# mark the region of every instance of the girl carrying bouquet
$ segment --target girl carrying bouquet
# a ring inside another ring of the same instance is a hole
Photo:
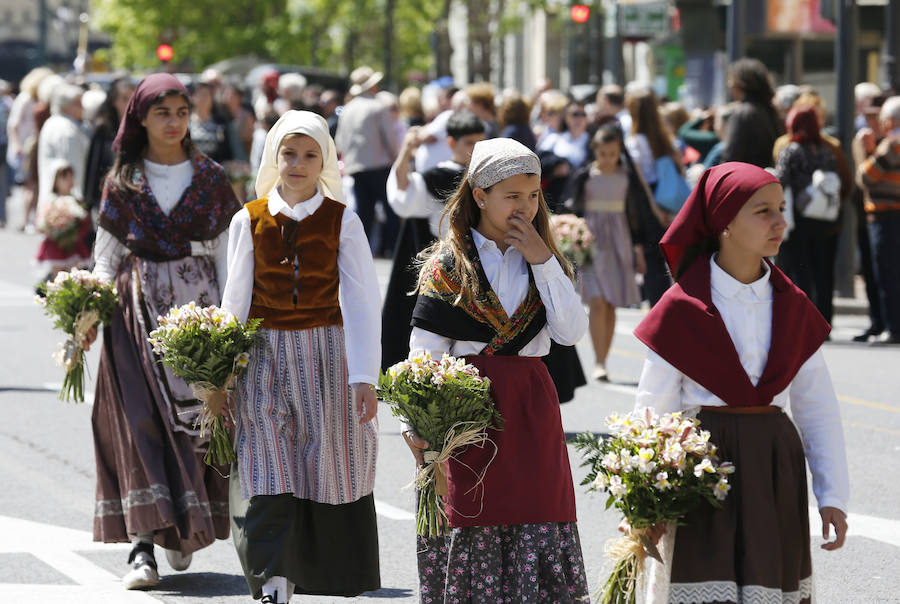
[[[257,344],[250,351],[250,364],[238,383],[235,406],[237,463],[231,479],[231,511],[235,544],[252,596],[267,603],[287,603],[293,593],[352,597],[380,587],[377,532],[373,493],[377,438],[375,386],[380,364],[380,299],[373,258],[359,217],[343,205],[335,147],[325,119],[308,111],[287,111],[268,132],[256,186],[257,198],[235,215],[230,228],[228,250],[228,277],[222,305],[240,320],[262,318]]]
[[[74,168],[64,159],[53,159],[49,161],[47,174],[41,176],[45,181],[41,188],[50,192],[39,202],[37,221],[39,229],[45,236],[40,245],[35,258],[47,272],[47,280],[52,280],[58,272],[88,265],[91,257],[91,251],[88,241],[92,231],[91,217],[79,200],[72,195],[75,183]]]
[[[188,136],[189,96],[181,81],[169,74],[153,74],[142,80],[131,98],[113,144],[117,157],[104,186],[95,245],[95,273],[116,284],[120,303],[104,333],[92,419],[97,470],[94,540],[106,542],[132,541],[131,568],[122,580],[128,589],[155,587],[159,580],[153,544],[162,545],[171,568],[184,571],[190,563],[193,552],[229,535],[227,484],[216,470],[202,461],[208,443],[193,423],[201,408],[189,386],[161,364],[148,341],[149,332],[158,327],[157,318],[173,307],[193,301],[204,306],[218,303],[225,272],[227,227],[239,206],[222,168],[194,149]]]
[[[720,509],[701,507],[685,516],[685,526],[668,527],[661,546],[665,567],[654,563],[648,594],[648,602],[732,603],[767,600],[810,603],[812,587],[805,462],[809,462],[825,538],[834,527],[836,539],[821,546],[828,551],[840,548],[845,538],[849,481],[838,404],[820,347],[831,329],[812,303],[768,258],[777,255],[785,229],[783,191],[776,177],[751,164],[731,162],[707,170],[659,244],[677,281],[635,330],[635,335],[650,348],[639,383],[636,407],[654,407],[658,413],[682,411],[694,413],[719,447],[719,457],[733,461],[737,471],[730,477],[731,491]],[[793,421],[782,411],[790,399]]]
[[[555,387],[540,357],[547,354],[552,339],[564,345],[574,345],[586,331],[587,319],[573,285],[570,266],[553,243],[546,204],[540,192],[540,162],[535,154],[513,139],[499,138],[476,143],[464,181],[448,203],[444,217],[450,227],[447,235],[426,252],[421,272],[410,343],[411,352],[428,351],[436,359],[445,353],[464,358],[492,381],[492,393],[503,420],[503,429],[487,431],[495,447],[471,447],[448,463],[447,515],[452,532],[450,537],[427,540],[419,536],[417,549],[421,602],[513,601],[518,602],[572,602],[587,599],[587,585],[576,521],[574,491]],[[421,466],[424,441],[408,429],[403,435]],[[483,480],[477,475],[487,465]]]

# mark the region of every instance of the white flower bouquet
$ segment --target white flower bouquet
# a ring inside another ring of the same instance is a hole
[[[716,446],[709,442],[710,433],[699,428],[699,420],[683,417],[680,412],[658,416],[650,407],[625,416],[611,415],[606,419],[611,436],[601,439],[589,433],[579,435],[574,443],[589,471],[582,483],[591,491],[604,491],[608,493],[607,508],[614,506],[623,514],[630,528],[627,535],[610,543],[606,549],[614,564],[612,572],[601,589],[601,601],[605,604],[633,604],[636,600],[636,584],[641,574],[645,556],[649,555],[662,562],[656,547],[648,537],[649,529],[661,523],[677,522],[697,506],[707,503],[714,505],[725,499],[730,488],[727,477],[736,470],[730,462],[720,463],[716,455]]]
[[[226,465],[236,460],[231,440],[225,424],[225,414],[233,421],[228,400],[236,380],[249,364],[249,351],[254,342],[261,319],[254,319],[243,324],[231,313],[215,306],[201,307],[190,301],[187,305],[172,308],[165,316],[158,318],[159,327],[150,333],[149,340],[154,350],[174,373],[190,385],[194,394],[203,404],[198,420],[201,436],[210,431],[210,445],[204,460],[209,465]]]
[[[77,240],[81,225],[87,215],[87,211],[74,197],[67,195],[54,197],[42,206],[38,213],[36,222],[38,231],[51,239],[63,249],[70,250]]]
[[[479,445],[488,442],[486,430],[491,427],[499,429],[502,421],[490,395],[490,380],[479,375],[478,369],[463,360],[444,354],[439,361],[431,358],[429,354],[423,352],[390,367],[387,373],[379,376],[378,396],[390,405],[392,413],[409,424],[433,449],[424,452],[425,465],[417,474],[415,483],[419,490],[419,499],[417,511],[417,534],[432,537],[447,534],[446,517],[442,496],[447,495],[447,484],[443,466],[458,450],[469,445]],[[486,468],[479,468],[481,476]]]
[[[585,266],[591,263],[593,259],[595,237],[588,227],[585,220],[573,214],[558,214],[550,216],[550,224],[555,239],[562,253],[577,267]]]
[[[38,288],[39,294],[36,301],[44,307],[45,314],[54,318],[54,327],[67,333],[70,337],[53,356],[57,363],[65,369],[66,373],[59,396],[60,400],[84,402],[84,373],[83,344],[89,331],[100,322],[108,323],[118,300],[115,288],[111,283],[95,276],[89,271],[78,269],[58,272],[54,279],[41,284]]]

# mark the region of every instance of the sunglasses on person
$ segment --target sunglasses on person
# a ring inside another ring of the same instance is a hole
[[[577,118],[581,118],[586,117],[586,113],[584,112],[573,112],[569,114],[570,117]]]

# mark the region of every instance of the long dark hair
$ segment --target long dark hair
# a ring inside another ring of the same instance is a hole
[[[626,105],[633,122],[632,134],[643,134],[646,138],[655,160],[665,156],[672,158],[676,166],[681,169],[682,164],[672,142],[671,135],[661,116],[658,99],[651,88],[643,88],[626,94]]]
[[[96,116],[94,120],[94,126],[98,129],[102,129],[110,135],[110,137],[114,137],[119,126],[122,116],[118,114],[115,105],[116,99],[122,89],[129,88],[133,89],[134,87],[129,76],[123,76],[112,81],[107,92],[106,98],[99,108]]]
[[[145,128],[139,125],[140,130],[135,136],[124,139],[108,176],[109,183],[117,188],[134,192],[140,192],[140,185],[134,181],[134,177],[148,145],[149,141]],[[176,95],[181,97],[191,107],[190,99],[180,90],[173,89],[161,92],[150,104],[148,111],[153,107],[162,103],[166,98]],[[190,137],[190,130],[187,130],[181,146],[190,158],[195,154],[195,148]],[[143,114],[140,119],[145,119],[147,114]]]

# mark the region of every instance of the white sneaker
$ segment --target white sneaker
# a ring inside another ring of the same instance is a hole
[[[592,379],[598,381],[608,381],[608,373],[605,366],[600,364],[596,364],[594,369],[592,373]]]
[[[171,568],[176,571],[184,571],[190,566],[192,559],[192,554],[183,555],[179,550],[173,550],[165,549],[165,553],[167,561]]]
[[[146,589],[156,587],[159,582],[159,578],[158,571],[148,563],[135,563],[132,569],[122,579],[124,585],[127,590],[142,589]]]
[[[144,544],[142,543],[135,546],[129,557],[129,562],[132,566],[131,570],[122,578],[124,587],[129,590],[151,588],[157,586],[159,582],[159,577],[156,563],[152,548],[152,544]]]

